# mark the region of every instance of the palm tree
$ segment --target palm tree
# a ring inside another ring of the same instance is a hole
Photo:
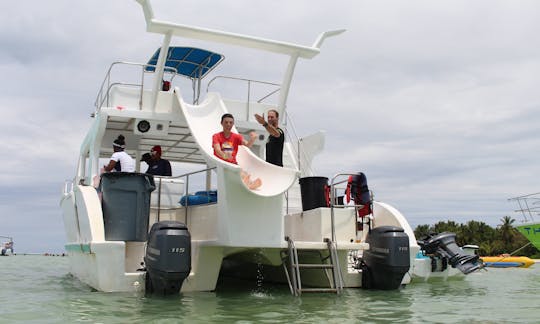
[[[516,232],[516,229],[515,229],[512,224],[516,221],[515,220],[509,216],[504,216],[501,220],[502,224],[497,227],[500,236],[505,248],[511,248],[512,243],[513,243]]]
[[[451,232],[455,233],[459,236],[460,226],[456,222],[448,220],[449,221],[443,222],[445,221],[439,221],[438,223],[434,224],[433,228],[434,232],[438,233],[447,232]]]
[[[420,239],[422,239],[432,232],[429,225],[419,225],[415,228],[414,233],[415,235],[417,240]]]
[[[471,220],[466,223],[461,225],[460,238],[459,236],[457,240],[459,245],[471,244],[475,244],[480,245],[481,242],[490,242],[493,240],[495,232],[493,228],[483,222]]]

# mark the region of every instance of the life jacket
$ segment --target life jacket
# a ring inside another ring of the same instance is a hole
[[[366,177],[363,173],[359,172],[358,174],[349,176],[345,193],[345,199],[348,204],[353,198],[355,205],[364,205],[358,211],[358,216],[363,217],[372,213],[372,202],[371,197],[368,186]]]
[[[324,195],[325,197],[326,207],[330,207],[330,198],[331,188],[328,184],[324,185]]]

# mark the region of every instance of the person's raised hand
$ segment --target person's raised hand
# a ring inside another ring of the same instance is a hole
[[[257,121],[257,123],[258,121],[261,125],[265,123],[264,114],[264,112],[262,116],[258,114],[254,114],[254,116]]]

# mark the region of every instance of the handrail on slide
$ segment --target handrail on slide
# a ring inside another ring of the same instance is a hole
[[[223,114],[228,112],[225,105],[218,93],[209,93],[206,99],[201,103],[197,105],[192,105],[188,104],[182,100],[180,93],[177,88],[176,97],[186,119],[187,123],[194,138],[200,148],[209,167],[216,166],[223,169],[229,173],[237,174],[238,182],[243,184],[245,189],[258,196],[269,197],[275,196],[283,193],[293,185],[299,173],[298,170],[276,166],[261,159],[252,152],[249,148],[242,146],[239,147],[237,158],[238,165],[233,164],[222,160],[218,158],[213,154],[212,141],[212,135],[223,130],[220,121]],[[260,178],[263,184],[258,189],[252,190],[248,189],[239,179],[241,170],[244,170],[250,174],[252,179]],[[232,132],[237,132],[236,127],[234,127]]]

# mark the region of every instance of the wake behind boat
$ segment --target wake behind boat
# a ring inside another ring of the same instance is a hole
[[[396,289],[410,282],[413,272],[425,274],[448,271],[417,262],[416,256],[420,249],[410,225],[400,212],[386,203],[373,200],[364,175],[358,172],[339,172],[333,178],[317,177],[311,170],[313,156],[324,148],[324,133],[317,133],[300,139],[288,140],[283,147],[283,168],[263,160],[268,133],[253,116],[275,108],[281,116],[287,116],[286,104],[294,69],[299,58],[310,59],[318,55],[325,40],[344,31],[340,30],[321,33],[312,46],[306,46],[155,20],[149,1],[138,0],[143,9],[149,32],[163,35],[163,44],[146,63],[115,62],[108,71],[97,98],[93,123],[82,144],[75,179],[65,184],[61,200],[72,274],[99,291],[140,291],[174,294],[179,291],[214,291],[220,276],[256,277],[258,271],[264,272],[264,280],[287,283],[295,296],[307,292],[339,292],[348,287]],[[239,91],[209,92],[201,98],[202,81],[223,62],[225,56],[209,50],[171,45],[174,36],[250,48],[289,58],[281,83],[234,77],[216,77],[206,83],[208,89],[223,80],[248,89],[244,100],[233,96]],[[112,154],[112,142],[120,135],[125,136],[125,151],[136,158],[138,172],[142,155],[156,145],[161,145],[164,158],[178,165],[199,166],[197,171],[169,177],[156,177],[141,173],[114,172],[102,174],[100,192],[92,185],[103,164]],[[246,135],[254,129],[259,134],[251,150],[243,146],[239,147],[236,165],[215,157],[212,147],[212,134],[221,131],[220,118],[227,112],[235,116],[234,132]],[[446,259],[452,267],[468,273],[479,268],[478,258],[465,258],[450,237],[443,235],[432,240],[430,258]],[[117,79],[117,68],[132,68],[141,74],[129,80]],[[261,180],[262,186],[252,190],[241,179],[244,171]],[[191,95],[179,86],[179,77],[187,77],[193,86]],[[337,197],[345,191],[351,199],[348,203]],[[203,176],[202,188],[197,188],[196,176]],[[254,94],[257,87],[264,90],[262,95]]]

